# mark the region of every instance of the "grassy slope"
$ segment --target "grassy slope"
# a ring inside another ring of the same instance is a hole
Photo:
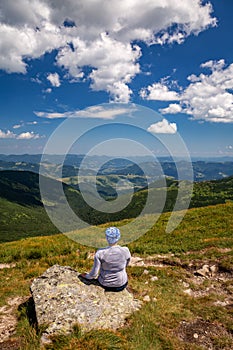
[[[28,172],[2,171],[0,175],[0,242],[16,240],[29,236],[40,235],[48,235],[57,233],[57,230],[50,221],[41,203],[38,178],[38,174]],[[135,193],[130,204],[120,212],[116,207],[116,213],[109,214],[101,211],[94,210],[85,203],[79,192],[64,184],[65,192],[71,207],[83,220],[95,225],[111,221],[115,221],[138,216],[144,207],[147,197],[147,190],[142,190]],[[204,206],[212,204],[225,203],[225,200],[233,200],[233,177],[217,181],[208,181],[194,184],[194,191],[191,202],[191,207],[195,207]],[[148,212],[156,212],[156,206],[158,206],[158,212],[160,212],[160,198],[166,190],[167,198],[164,211],[171,211],[174,205],[177,196],[178,186],[176,181],[167,180],[168,189],[153,188],[149,191],[156,193],[157,200],[150,203]],[[59,200],[58,195],[55,190],[53,206]],[[54,181],[50,179],[46,180],[51,182],[50,187],[53,186]],[[107,188],[111,188],[110,183],[107,183]],[[124,194],[120,199],[124,201]],[[91,197],[91,203],[95,200]],[[104,180],[102,187],[106,184]],[[159,185],[155,183],[155,187]]]
[[[136,297],[142,299],[145,294],[151,296],[151,301],[147,303],[129,319],[127,325],[116,333],[109,331],[99,331],[89,334],[82,334],[78,331],[70,337],[60,339],[53,345],[52,349],[104,349],[160,350],[167,349],[183,350],[188,349],[199,350],[204,348],[194,344],[181,342],[176,335],[178,327],[182,321],[192,321],[200,318],[206,322],[213,322],[221,325],[229,332],[233,332],[232,315],[232,309],[214,305],[215,300],[219,300],[218,290],[212,292],[208,297],[204,296],[195,299],[185,294],[183,283],[189,282],[191,274],[189,265],[201,267],[204,262],[215,263],[224,271],[233,271],[232,257],[233,237],[233,203],[225,204],[196,209],[190,209],[182,222],[174,232],[169,234],[165,233],[166,224],[170,213],[162,214],[159,220],[148,233],[129,245],[130,250],[134,254],[145,257],[156,254],[171,253],[166,260],[166,267],[148,267],[149,274],[144,274],[144,267],[129,267],[128,272],[130,280],[130,286],[133,290]],[[19,295],[29,295],[29,287],[32,280],[53,264],[69,265],[81,272],[89,270],[92,264],[92,260],[88,259],[88,254],[95,249],[84,247],[62,235],[56,235],[47,237],[35,237],[0,245],[1,262],[17,264],[14,268],[0,270],[0,274],[3,287],[0,296],[0,305],[4,305],[8,297]],[[29,324],[25,314],[21,310],[18,328],[18,335],[23,341],[22,349],[27,350],[39,349],[39,340],[34,330]],[[232,345],[230,337],[214,337],[215,349],[230,349]],[[218,281],[210,281],[206,280],[203,286],[217,288]],[[232,290],[228,281],[222,282],[224,290]],[[155,282],[151,282],[150,277],[156,275],[159,279]],[[198,288],[192,285],[193,289]]]
[[[41,200],[39,184],[39,178],[38,174],[26,171],[0,171],[0,242],[4,242],[21,239],[22,238],[31,236],[50,235],[58,232],[58,230],[51,222],[44,208]],[[79,192],[64,184],[64,191],[71,206],[75,208],[80,215],[85,215],[87,209]],[[50,199],[49,204],[51,207],[56,206],[60,199],[60,195],[57,191],[54,179],[44,178],[46,182],[46,186],[51,189],[53,196],[52,200]]]
[[[52,223],[49,219],[43,207],[38,206],[34,207],[28,206],[24,206],[7,200],[3,198],[0,198],[0,242],[6,242],[10,241],[17,240],[28,237],[53,234],[58,233],[58,230]]]

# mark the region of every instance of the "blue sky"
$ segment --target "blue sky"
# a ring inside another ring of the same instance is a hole
[[[172,137],[179,134],[184,141],[192,157],[233,156],[233,51],[232,28],[233,4],[231,0],[212,0],[208,1],[188,0],[177,1],[169,0],[133,0],[91,0],[56,0],[23,0],[13,1],[1,0],[0,5],[0,153],[12,154],[29,153],[41,153],[53,132],[68,117],[77,117],[77,135],[83,130],[91,127],[98,119],[99,125],[109,121],[108,114],[92,107],[97,105],[109,103],[114,112],[112,119],[117,123],[128,120],[134,123],[130,115],[124,111],[123,104],[130,104],[131,108],[135,104],[149,108],[156,113],[155,118],[141,112],[141,125],[148,134],[148,148],[159,155],[160,150],[157,143],[153,144],[149,135]],[[97,144],[106,139],[106,129],[98,128],[93,135],[84,137],[82,142],[73,150],[78,153],[85,153],[94,139]],[[113,122],[107,131],[109,137],[127,137],[127,131],[130,130],[130,138],[135,132],[135,141],[143,143],[137,131],[129,128],[121,131]],[[68,134],[61,134],[60,139],[69,138]],[[127,149],[123,146],[118,149],[123,153]],[[165,151],[161,149],[161,155],[165,155]],[[111,113],[109,105],[106,112]],[[127,152],[138,152],[131,149]]]

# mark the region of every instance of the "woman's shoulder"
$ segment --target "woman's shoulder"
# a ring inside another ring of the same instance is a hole
[[[129,248],[125,246],[119,246],[120,248],[124,250],[129,251]]]
[[[124,246],[117,245],[119,246],[116,246],[122,250],[122,251],[128,255],[130,255],[130,252],[128,247]]]
[[[96,256],[100,256],[106,252],[110,247],[108,245],[107,247],[99,248],[96,252],[95,254]]]

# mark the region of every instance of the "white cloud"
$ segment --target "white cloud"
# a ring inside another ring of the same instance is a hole
[[[59,77],[58,73],[54,72],[56,73],[49,73],[47,77],[47,79],[51,84],[51,85],[55,87],[59,87],[61,85],[60,81],[60,77]],[[46,92],[50,92],[52,91],[48,91]],[[47,90],[49,90],[48,88]]]
[[[79,111],[75,112],[74,116],[77,117],[95,118],[104,119],[114,119],[119,116],[125,115],[125,114],[129,115],[132,112],[136,110],[136,107],[132,106],[129,107],[125,106],[113,107],[115,106],[103,106],[99,106],[89,107],[84,110]]]
[[[223,69],[225,65],[225,61],[222,59],[218,60],[220,61],[216,61],[210,60],[206,62],[201,64],[200,67],[203,68],[208,68],[212,70],[212,71],[215,70],[219,70]]]
[[[62,118],[66,118],[70,116],[69,113],[68,111],[68,113],[64,112],[64,113],[51,112],[47,112],[35,111],[34,113],[39,117],[43,118],[54,119]]]
[[[179,113],[183,110],[182,109],[180,105],[175,103],[176,104],[168,104],[170,105],[166,108],[160,109],[159,111],[163,114],[174,114]]]
[[[176,123],[170,123],[165,119],[163,119],[163,120],[151,125],[150,126],[147,130],[147,131],[152,133],[155,134],[159,134],[157,133],[164,134],[175,134],[177,131],[177,127]]]
[[[181,43],[191,34],[196,35],[210,26],[216,25],[216,19],[212,17],[212,8],[209,2],[204,4],[199,0],[183,0],[177,2],[173,0],[136,0],[112,1],[100,0],[91,1],[83,0],[67,0],[64,5],[64,0],[19,0],[15,1],[1,0],[0,31],[0,68],[10,72],[26,73],[27,69],[26,59],[38,58],[54,49],[58,51],[56,61],[59,66],[63,66],[68,72],[71,81],[90,78],[92,89],[107,91],[115,101],[128,102],[132,92],[129,87],[131,80],[141,71],[138,60],[141,54],[140,47],[131,43],[141,41],[149,45],[155,43],[164,45],[176,42]],[[83,69],[86,65],[91,67],[91,72],[86,77]],[[72,27],[63,25],[66,20],[75,23]]]
[[[53,91],[52,90],[51,88],[46,88],[48,89],[42,90],[43,93],[47,93],[49,94]]]
[[[31,78],[31,81],[38,84],[42,84],[42,81],[37,77],[33,78]]]
[[[41,137],[39,135],[34,133],[35,132],[24,132],[18,135],[16,135],[16,139],[22,140],[37,139]]]
[[[153,85],[149,86],[146,88],[141,89],[140,94],[140,95],[143,99],[152,100],[169,101],[178,100],[179,98],[179,96],[177,92],[169,90],[167,86],[159,82],[160,83],[154,83]]]
[[[0,68],[10,73],[14,72],[19,73],[26,73],[27,65],[24,60],[24,58],[37,58],[41,56],[46,52],[50,52],[54,49],[66,44],[66,36],[62,34],[58,28],[52,24],[46,23],[39,24],[40,30],[30,27],[26,24],[22,27],[11,26],[4,23],[0,23],[0,49],[1,53],[0,60]]]
[[[233,123],[233,63],[228,66],[227,67],[223,59],[218,61],[209,61],[201,65],[202,68],[210,70],[209,74],[202,73],[198,76],[193,74],[188,77],[190,83],[184,90],[179,92],[176,100],[180,103],[171,104],[166,108],[160,110],[160,112],[164,114],[171,113],[184,113],[190,116],[194,119],[214,122]],[[167,97],[169,92],[173,95],[173,91],[168,91],[163,100],[168,101]],[[141,93],[142,98],[148,98],[149,95]],[[149,91],[150,86],[142,91]],[[152,85],[160,84],[159,82]]]
[[[9,130],[5,132],[0,129],[0,139],[10,139],[15,138],[15,134],[13,132],[9,131]]]
[[[22,124],[17,124],[13,126],[13,129],[17,129],[22,127],[24,125]]]
[[[116,108],[117,107],[110,106],[104,107],[106,106],[95,106],[86,108],[85,110],[81,110],[69,112],[60,113],[56,112],[47,112],[35,111],[34,113],[39,117],[50,119],[67,118],[71,117],[74,118],[87,118],[108,119],[114,119],[118,116],[126,114],[128,115],[129,114],[135,110],[132,106],[128,107],[120,106]]]
[[[40,138],[40,135],[33,132],[25,132],[18,134],[16,134],[12,132],[9,130],[5,132],[1,130],[0,131],[0,139],[15,139],[22,140],[36,139]]]
[[[33,121],[31,122],[27,122],[28,125],[37,125],[39,123],[37,121]]]
[[[27,125],[36,125],[39,123],[36,121],[31,121],[30,123],[30,121],[25,123],[23,122],[20,123],[22,124],[17,124],[13,125],[13,129],[18,129],[22,127],[26,124]]]
[[[58,65],[65,67],[69,71],[70,75],[78,78],[82,78],[83,74],[80,70],[82,66],[89,66],[93,68],[89,76],[92,82],[91,85],[92,89],[97,91],[102,90],[108,91],[115,101],[128,102],[132,93],[127,84],[129,83],[136,74],[140,72],[140,68],[137,61],[140,56],[140,48],[136,45],[131,45],[128,43],[123,43],[111,38],[105,34],[101,34],[97,39],[90,43],[79,40],[75,40],[75,51],[68,47],[61,49],[58,55],[57,60]]]

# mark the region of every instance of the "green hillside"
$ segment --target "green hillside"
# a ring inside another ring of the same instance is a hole
[[[194,188],[191,205],[193,207],[198,207],[223,203],[228,200],[233,200],[233,176],[219,180],[205,181],[197,183],[194,183]]]
[[[73,350],[77,349],[86,350],[114,349],[123,350],[161,350],[165,349],[178,350],[202,350],[210,348],[216,350],[224,349],[229,350],[233,348],[233,312],[232,308],[233,248],[233,204],[229,203],[201,208],[190,209],[174,232],[168,234],[165,230],[170,213],[162,214],[157,223],[143,236],[136,241],[128,245],[132,255],[142,258],[145,266],[131,266],[127,268],[129,279],[129,287],[134,296],[143,302],[142,308],[129,317],[124,327],[115,332],[108,330],[83,333],[76,329],[72,335],[57,337],[47,349]],[[90,270],[93,262],[88,256],[96,250],[81,245],[68,239],[65,235],[56,235],[47,237],[35,237],[21,240],[17,242],[4,243],[0,245],[0,258],[2,263],[9,264],[6,268],[0,269],[1,285],[0,298],[0,306],[6,305],[12,298],[23,297],[30,298],[29,288],[33,279],[41,274],[49,267],[56,264],[73,266],[80,273]],[[40,333],[33,324],[29,301],[20,306],[18,311],[17,331],[5,345],[4,349],[39,350]],[[215,266],[214,274],[207,275],[203,278],[195,273],[204,265],[209,266]],[[117,222],[116,226],[121,226],[124,222]],[[147,295],[147,301],[143,300]]]
[[[58,229],[51,222],[43,206],[41,199],[39,185],[39,175],[35,173],[24,171],[0,171],[0,241],[3,242],[15,240],[30,236],[49,235],[58,233]],[[64,184],[64,191],[70,203],[74,203],[77,210],[83,207],[83,200],[80,194],[70,187]],[[53,189],[52,194],[49,205],[55,207],[60,199],[55,186],[55,180],[48,178],[44,178],[45,183],[48,188]]]
[[[24,171],[0,171],[0,242],[10,241],[20,239],[25,237],[43,235],[50,235],[58,232],[57,228],[52,224],[42,204],[40,195],[39,182],[39,175],[35,173]],[[123,209],[114,213],[106,213],[99,204],[99,210],[95,210],[86,203],[79,191],[63,183],[64,192],[71,207],[78,216],[83,220],[91,224],[96,225],[112,221],[117,221],[137,217],[143,209],[147,200],[148,194],[147,188],[135,192],[130,203]],[[219,204],[233,199],[233,177],[229,177],[221,180],[194,183],[194,189],[190,205],[190,207],[198,207]],[[166,202],[163,211],[168,212],[173,210],[180,184],[177,180],[166,179],[166,187],[161,187],[165,185],[159,181],[150,185],[150,190],[156,200],[148,201],[148,214],[161,211],[160,204],[165,194],[166,196]],[[55,180],[49,178],[45,178],[46,184],[52,190],[52,201],[49,197],[49,203],[51,210],[55,209],[60,198],[55,185]],[[115,191],[112,187],[112,182],[116,183],[119,178],[115,176],[102,178],[100,195],[105,195],[109,193],[109,187],[113,193]],[[90,203],[96,203],[96,197],[89,193]],[[120,198],[120,203],[125,201],[125,196],[123,193]],[[136,183],[137,177],[132,178]],[[88,182],[86,187],[88,193]]]
[[[0,242],[4,242],[16,240],[26,237],[38,236],[43,235],[48,235],[58,233],[58,229],[53,225],[48,217],[46,212],[42,206],[31,206],[21,205],[15,202],[10,201],[0,197]]]

